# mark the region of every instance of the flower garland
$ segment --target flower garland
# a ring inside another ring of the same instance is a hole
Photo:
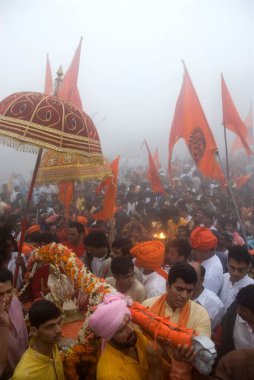
[[[75,380],[79,380],[79,377],[76,368],[77,365],[83,361],[85,362],[96,363],[97,359],[98,359],[93,350],[90,350],[82,344],[77,344],[72,347],[71,347],[66,350],[62,350],[61,353],[61,359],[65,369],[65,374],[67,379]]]
[[[78,336],[80,344],[70,348],[66,351],[62,353],[63,362],[65,363],[66,376],[70,379],[78,379],[78,375],[76,369],[76,364],[82,360],[88,358],[87,354],[96,351],[100,343],[100,342],[93,332],[88,327],[87,322],[88,318],[92,313],[97,305],[102,302],[103,299],[106,294],[116,292],[116,290],[106,283],[104,279],[100,279],[91,273],[69,248],[61,244],[52,243],[41,247],[34,250],[31,255],[28,262],[28,270],[25,279],[25,283],[19,294],[20,297],[26,289],[34,275],[39,262],[57,265],[62,268],[66,276],[73,281],[75,287],[82,290],[89,295],[88,304],[88,309],[85,315],[85,322],[83,326],[80,330]],[[91,359],[92,355],[89,355],[89,361],[93,361]]]

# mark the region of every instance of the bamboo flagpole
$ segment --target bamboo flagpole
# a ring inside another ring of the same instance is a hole
[[[226,163],[226,175],[227,183],[229,183],[229,168],[228,151],[227,134],[226,128],[224,124],[223,123],[224,131],[224,139],[225,147]],[[230,193],[228,185],[227,187],[228,204],[228,210],[230,213]]]
[[[235,197],[231,186],[228,178],[225,172],[224,174],[226,179],[228,192],[232,200],[236,213],[240,226],[242,232],[242,236],[245,241],[246,244],[247,242],[247,237],[244,228],[243,224],[239,211],[238,207],[236,203]],[[217,153],[218,160],[219,162],[222,170],[224,173],[224,171],[219,153],[218,151]]]

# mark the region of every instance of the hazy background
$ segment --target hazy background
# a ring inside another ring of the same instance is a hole
[[[81,35],[84,37],[83,41],[78,84],[85,111],[92,117],[99,132],[104,154],[110,158],[118,154],[130,156],[140,155],[145,157],[146,151],[139,151],[145,137],[153,151],[158,144],[160,155],[166,163],[169,133],[176,101],[182,84],[183,69],[181,59],[185,60],[189,72],[221,152],[224,155],[223,137],[221,122],[222,118],[220,84],[220,73],[222,72],[243,120],[249,111],[251,100],[254,94],[254,60],[253,47],[254,25],[254,0],[81,0],[0,0],[0,44],[1,48],[0,71],[1,75],[0,90],[0,99],[18,91],[43,91],[45,71],[46,53],[49,53],[54,78],[59,65],[63,64],[64,72],[68,68]],[[0,145],[0,179],[5,180],[12,171],[27,173],[33,168],[36,156],[26,153],[20,153]],[[186,152],[183,144],[177,147],[179,153]]]

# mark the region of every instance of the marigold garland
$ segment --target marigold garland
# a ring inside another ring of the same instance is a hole
[[[37,249],[33,251],[29,260],[28,267],[29,271],[26,277],[26,282],[20,293],[21,295],[28,285],[30,280],[35,272],[34,268],[39,262],[57,265],[61,267],[67,277],[69,277],[74,283],[75,288],[83,290],[85,294],[89,295],[88,302],[88,308],[84,317],[85,321],[83,326],[78,333],[79,344],[69,348],[62,354],[67,380],[79,380],[78,374],[75,366],[83,360],[90,362],[97,360],[98,348],[100,344],[100,339],[88,328],[88,318],[92,313],[98,304],[102,302],[105,295],[109,293],[113,293],[117,291],[104,281],[104,279],[100,279],[91,273],[69,248],[61,244],[52,243]],[[184,339],[185,344],[187,339],[191,339],[195,334],[193,330],[178,327],[178,331],[185,334]],[[168,328],[173,331],[176,329],[176,325],[168,323]],[[163,322],[163,318],[157,317],[158,323],[158,327]],[[182,340],[180,336],[177,343],[181,344]],[[133,318],[135,322],[139,323],[137,318]],[[168,339],[168,332],[166,331],[165,337]],[[132,310],[133,317],[135,317],[134,311]]]
[[[66,276],[70,278],[74,283],[75,288],[81,289],[89,296],[88,303],[88,309],[85,315],[85,322],[78,335],[79,343],[78,345],[71,347],[64,352],[62,352],[62,358],[64,365],[67,378],[70,379],[75,380],[79,378],[76,370],[76,366],[81,360],[90,361],[96,360],[96,352],[100,342],[93,332],[87,327],[87,320],[96,307],[103,299],[105,294],[115,292],[115,289],[106,283],[104,279],[100,279],[91,273],[69,248],[61,244],[54,243],[35,249],[32,253],[29,259],[27,268],[28,268],[25,279],[25,283],[19,294],[21,296],[26,289],[34,275],[38,265],[38,263],[46,263],[60,266],[63,270]]]

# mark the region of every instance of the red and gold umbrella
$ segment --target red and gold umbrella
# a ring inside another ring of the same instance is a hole
[[[20,149],[33,151],[36,147],[49,149],[54,151],[80,155],[91,158],[103,159],[99,137],[96,129],[92,121],[88,115],[70,103],[64,101],[60,98],[56,96],[51,96],[33,92],[22,92],[12,94],[0,102],[0,135],[3,136],[2,141],[7,144]]]
[[[99,179],[101,179],[111,174],[111,171],[107,162],[102,156],[98,157],[87,157],[83,155],[74,154],[68,153],[60,153],[50,150],[52,151],[45,151],[43,154],[38,172],[36,183],[59,183],[67,181]]]
[[[33,92],[21,92],[12,94],[0,102],[0,142],[13,147],[19,150],[28,151],[34,151],[39,150],[33,175],[27,199],[27,204],[24,219],[19,248],[19,254],[23,245],[28,209],[42,154],[43,147],[53,152],[76,157],[77,161],[88,160],[95,161],[99,166],[104,164],[99,137],[96,129],[90,117],[76,106],[56,96]]]

